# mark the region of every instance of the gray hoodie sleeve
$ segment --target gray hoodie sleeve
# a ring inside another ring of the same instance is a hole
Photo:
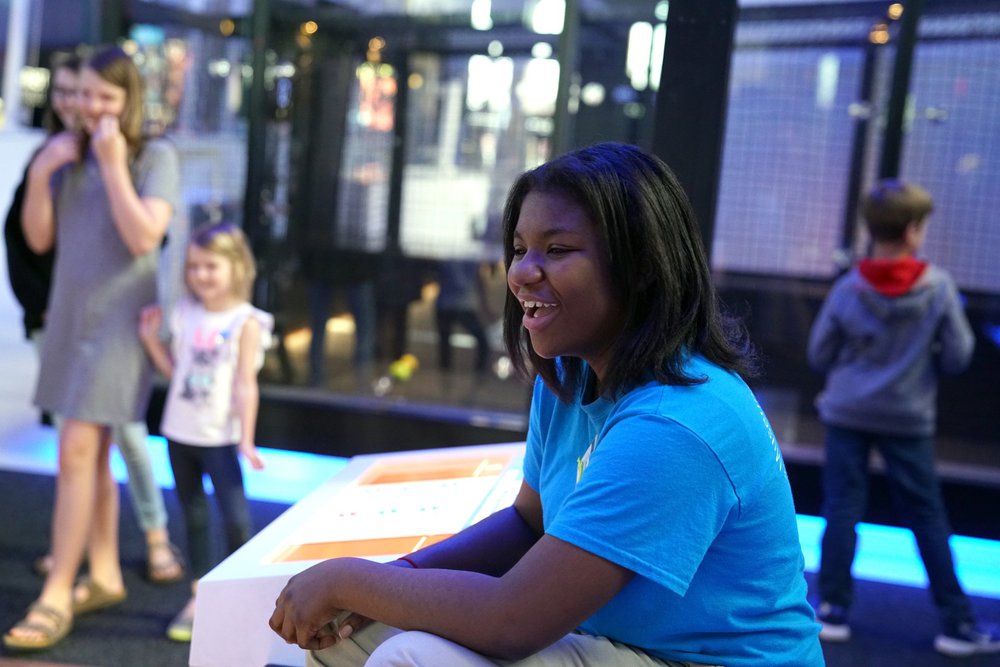
[[[840,349],[844,342],[844,336],[835,314],[840,309],[835,305],[843,289],[843,278],[832,286],[833,287],[827,296],[816,319],[813,323],[808,344],[808,362],[813,369],[822,373],[829,371],[838,357]]]
[[[965,314],[957,288],[952,278],[946,272],[942,281],[942,291],[941,298],[944,299],[943,315],[936,338],[938,348],[936,352],[938,370],[942,373],[954,374],[963,371],[970,364],[975,342],[974,333]]]

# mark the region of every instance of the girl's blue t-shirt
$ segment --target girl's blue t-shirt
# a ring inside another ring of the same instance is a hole
[[[662,659],[738,667],[754,665],[809,667],[824,663],[813,612],[807,601],[803,559],[789,483],[778,445],[765,415],[748,387],[739,377],[695,355],[687,364],[686,373],[708,381],[687,387],[650,382],[613,401],[600,398],[583,405],[584,387],[572,403],[562,403],[539,381],[535,384],[524,467],[525,482],[540,494],[546,533],[629,569],[637,575],[611,601],[581,625],[580,630],[634,646]]]

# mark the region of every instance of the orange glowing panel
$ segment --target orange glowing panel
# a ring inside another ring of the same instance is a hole
[[[407,460],[403,459],[393,459],[377,462],[359,478],[359,485],[371,485],[469,478],[494,477],[499,476],[511,459],[510,454],[492,455],[492,456],[425,458]]]
[[[300,544],[292,546],[276,556],[272,562],[288,562],[310,560],[323,560],[332,558],[347,557],[367,558],[405,554],[441,541],[450,536],[446,534],[441,535],[403,536],[355,540]]]

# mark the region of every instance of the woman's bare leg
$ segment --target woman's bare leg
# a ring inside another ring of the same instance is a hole
[[[107,439],[107,429],[96,424],[68,419],[60,430],[59,451],[59,466],[57,478],[56,499],[53,515],[52,538],[53,566],[45,581],[40,600],[60,610],[69,611],[71,602],[71,592],[92,527],[98,483],[98,458],[103,448],[102,441]]]
[[[116,592],[124,589],[120,560],[119,537],[120,489],[111,472],[110,463],[110,449],[111,443],[109,429],[103,428],[96,463],[96,476],[97,484],[88,550],[90,578],[106,590]]]
[[[60,430],[58,470],[52,528],[52,566],[46,577],[38,602],[71,617],[73,587],[92,527],[98,483],[98,458],[102,451],[106,454],[106,447],[102,447],[102,442],[107,440],[107,429],[97,424],[67,419]],[[45,625],[51,624],[51,620],[36,611],[28,614],[29,621]],[[25,639],[39,636],[39,632],[19,628],[15,634]]]

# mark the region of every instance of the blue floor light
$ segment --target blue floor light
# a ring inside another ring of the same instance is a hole
[[[244,464],[245,481],[248,496],[255,500],[291,505],[346,466],[347,458],[266,448],[260,448],[266,467],[260,472]],[[862,523],[858,525],[859,543],[853,571],[857,578],[906,586],[927,587],[926,574],[919,557],[912,532],[901,528]],[[966,591],[971,595],[1000,599],[1000,541],[953,535],[951,542],[959,577]],[[3,467],[28,472],[53,474],[56,469],[56,449],[54,437],[47,431],[28,446],[19,447],[18,462],[2,461]],[[820,543],[825,521],[818,517],[798,515],[798,525],[807,571],[816,572],[819,564]],[[164,438],[151,436],[149,444],[156,480],[165,488],[174,488]],[[124,463],[116,453],[112,459],[112,472],[121,483],[127,479]]]

